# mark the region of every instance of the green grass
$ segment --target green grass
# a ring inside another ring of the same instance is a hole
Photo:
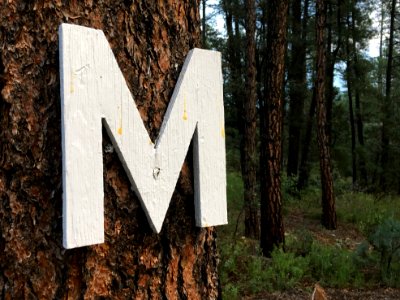
[[[400,198],[389,195],[382,197],[378,197],[371,194],[351,192],[348,192],[337,197],[337,212],[339,221],[350,223],[357,225],[361,231],[368,235],[372,230],[386,219],[393,218],[400,219]]]
[[[357,227],[366,240],[355,249],[350,249],[339,242],[332,244],[322,242],[314,237],[314,233],[305,224],[296,230],[286,232],[286,243],[285,252],[279,249],[274,250],[270,259],[262,257],[257,241],[244,238],[243,191],[243,185],[239,171],[230,171],[227,177],[228,209],[229,225],[218,227],[220,256],[220,275],[224,299],[239,299],[246,295],[255,295],[268,291],[291,289],[295,287],[308,288],[315,282],[320,282],[326,287],[349,288],[365,288],[377,286],[385,286],[400,287],[400,250],[393,250],[390,257],[390,268],[381,266],[388,263],[386,245],[388,239],[391,244],[400,243],[400,198],[393,196],[377,197],[371,194],[351,192],[348,180],[338,178],[336,204],[339,225]],[[301,193],[293,193],[293,179],[283,178],[282,186],[284,202],[284,218],[291,218],[293,213],[302,214],[307,222],[315,224],[320,219],[321,211],[320,197],[321,193],[316,184]],[[394,220],[388,226],[386,220]],[[320,231],[325,232],[321,225]],[[392,229],[386,229],[390,225]],[[390,236],[387,232],[393,232]]]

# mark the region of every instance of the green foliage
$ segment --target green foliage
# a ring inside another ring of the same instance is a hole
[[[390,268],[382,268],[389,262],[386,254],[382,255],[387,247],[400,239],[398,233],[400,214],[400,204],[399,197],[389,196],[378,197],[370,194],[350,191],[349,179],[337,177],[341,193],[336,199],[338,219],[341,225],[353,224],[370,239],[362,243],[353,251],[339,241],[335,245],[331,245],[316,237],[318,226],[310,231],[307,223],[318,224],[321,212],[320,199],[321,195],[317,185],[319,176],[312,175],[310,187],[300,192],[300,198],[290,195],[292,191],[292,180],[284,177],[282,182],[284,201],[285,218],[290,218],[296,215],[302,216],[306,222],[303,227],[287,232],[285,250],[275,249],[269,259],[262,257],[257,241],[243,238],[243,182],[239,171],[229,171],[227,178],[229,224],[218,228],[220,240],[219,246],[221,257],[219,273],[223,290],[223,299],[240,299],[245,296],[270,291],[290,289],[314,282],[320,282],[327,287],[353,287],[362,288],[383,284],[387,286],[398,286],[400,281],[400,257],[399,250],[391,251]]]
[[[271,290],[285,290],[294,288],[300,281],[306,273],[308,269],[308,257],[297,256],[291,252],[285,252],[281,249],[275,249],[271,255],[271,261],[267,268],[265,272],[265,277],[268,283],[268,288]]]
[[[291,252],[297,255],[298,256],[306,256],[311,252],[312,246],[314,242],[314,239],[310,231],[307,230],[303,228],[304,229],[297,230],[292,233],[294,234],[287,234],[286,239],[286,250]]]
[[[243,204],[243,182],[241,176],[238,172],[229,172],[227,175],[227,192],[228,204],[231,206],[232,210],[239,210],[242,208]]]
[[[378,199],[374,195],[363,193],[348,192],[337,197],[337,212],[339,221],[352,223],[358,226],[361,231],[367,235],[369,235],[374,228],[380,224],[386,219],[394,217],[395,218],[400,219],[400,202],[398,198],[387,196]]]
[[[223,294],[225,299],[235,299],[242,295],[250,293],[253,294],[266,290],[284,290],[293,288],[297,285],[307,271],[308,263],[308,259],[289,252],[285,253],[282,249],[275,249],[272,253],[271,259],[263,258],[259,249],[252,241],[240,238],[232,248],[232,244],[226,244],[221,247],[221,255],[220,276],[223,287]]]
[[[336,246],[332,246],[313,243],[311,251],[309,255],[309,261],[310,274],[312,278],[326,285],[342,288],[342,287],[353,286],[359,286],[364,282],[362,273],[357,268],[356,262],[354,259],[354,254],[347,250]]]
[[[386,220],[376,228],[375,232],[369,237],[369,239],[375,250],[379,252],[381,261],[380,262],[382,280],[389,285],[393,285],[399,282],[400,276],[400,271],[399,273],[400,265],[400,222],[397,220],[391,218]]]
[[[241,239],[236,241],[234,245],[230,243],[223,244],[220,248],[221,252],[220,277],[223,288],[223,294],[225,299],[236,299],[241,295],[248,293],[256,293],[265,289],[268,283],[265,271],[267,264],[267,260],[261,256],[258,247],[251,241],[245,239]]]

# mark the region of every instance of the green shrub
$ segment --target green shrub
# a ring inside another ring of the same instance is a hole
[[[275,249],[271,255],[271,261],[266,270],[265,279],[268,284],[269,289],[278,290],[285,290],[290,289],[296,286],[303,277],[307,271],[308,267],[308,259],[304,257],[299,256],[295,256],[295,254],[290,252],[285,252],[281,249]]]
[[[379,252],[381,260],[380,262],[381,274],[382,278],[384,282],[390,285],[396,285],[400,278],[400,274],[398,269],[400,264],[400,222],[390,217],[377,227],[375,231],[369,238],[370,243],[373,245],[375,250]]]
[[[360,230],[367,235],[370,235],[374,229],[386,219],[392,217],[396,217],[395,213],[400,214],[400,203],[399,199],[388,197],[378,200],[371,194],[350,192],[337,197],[337,212],[339,221],[349,222],[357,225]]]
[[[340,287],[344,287],[353,285],[358,286],[363,283],[363,275],[357,268],[356,262],[352,253],[345,249],[333,246],[323,245],[313,243],[311,251],[309,255],[309,260],[310,274],[313,279],[329,286]]]
[[[261,256],[259,251],[258,244],[254,244],[254,242],[246,239],[239,239],[232,247],[232,244],[225,244],[220,246],[221,252],[220,277],[223,288],[223,294],[225,299],[234,299],[240,295],[248,293],[256,293],[266,289],[266,271],[267,259]]]
[[[286,239],[286,245],[285,247],[287,251],[292,252],[296,255],[298,256],[302,256],[304,257],[308,255],[311,251],[314,240],[312,235],[310,231],[305,229],[294,230],[293,234],[287,234]]]

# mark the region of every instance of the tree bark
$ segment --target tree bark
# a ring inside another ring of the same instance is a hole
[[[317,0],[316,21],[316,39],[317,47],[316,78],[315,84],[316,100],[317,130],[317,134],[320,160],[320,171],[322,191],[322,208],[323,212],[322,217],[322,225],[329,229],[336,229],[337,225],[337,220],[335,208],[335,201],[333,187],[332,170],[331,163],[329,139],[326,132],[326,117],[325,94],[326,54],[324,33],[326,26],[326,4],[325,0]]]
[[[217,257],[214,228],[202,229],[195,227],[191,159],[184,164],[161,234],[152,233],[137,196],[132,192],[130,183],[115,152],[104,152],[105,220],[105,244],[69,250],[62,249],[62,213],[60,99],[58,60],[58,25],[65,22],[102,29],[108,39],[152,139],[156,138],[183,62],[189,50],[200,43],[200,19],[197,1],[115,1],[107,0],[96,3],[90,0],[65,2],[57,1],[18,1],[0,1],[0,46],[1,60],[0,145],[1,149],[0,170],[0,270],[0,299],[7,299],[205,299],[214,299],[218,297]],[[104,130],[104,145],[112,144]]]
[[[255,48],[255,27],[256,23],[255,12],[255,0],[246,0],[246,10],[247,14],[246,25],[246,36],[247,44],[246,53],[247,71],[245,92],[246,96],[244,100],[244,123],[243,146],[243,152],[244,156],[243,163],[242,174],[244,185],[245,224],[245,236],[257,239],[259,238],[259,208],[257,198],[257,190],[256,173],[257,169],[256,148],[257,119],[256,104],[257,97],[256,84]]]
[[[304,1],[304,16],[302,22],[301,0],[292,0],[292,47],[290,65],[288,69],[289,89],[290,106],[289,115],[289,140],[288,151],[287,176],[297,176],[299,163],[300,149],[301,131],[304,121],[303,112],[307,89],[306,82],[306,27],[308,16],[308,0]]]
[[[285,68],[284,68],[286,45],[286,29],[288,9],[288,0],[270,0],[267,5],[267,36],[266,59],[265,89],[266,93],[265,98],[264,112],[265,118],[265,128],[262,128],[261,153],[261,168],[266,170],[260,172],[262,177],[261,180],[261,231],[260,244],[264,255],[269,257],[274,247],[281,247],[284,243],[284,229],[282,215],[281,171],[281,163],[282,155],[281,151],[282,135],[283,84]]]

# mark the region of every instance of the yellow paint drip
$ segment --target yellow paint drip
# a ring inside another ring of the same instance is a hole
[[[121,106],[118,107],[120,115],[119,117],[119,121],[120,125],[117,131],[118,134],[121,135],[122,135],[122,100],[121,102]]]
[[[222,138],[225,138],[225,132],[224,127],[222,127],[220,133]]]

